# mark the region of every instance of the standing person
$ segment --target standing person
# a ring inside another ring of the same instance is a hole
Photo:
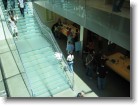
[[[92,62],[93,64],[93,59],[94,59],[93,55],[89,53],[86,58],[86,65],[85,63],[87,70],[86,75],[89,76],[90,79],[92,79],[93,73],[93,66]]]
[[[75,71],[73,69],[73,65],[74,55],[70,52],[67,58],[68,65],[71,73],[72,72]]]
[[[12,32],[13,36],[17,39],[18,35],[18,32],[16,24],[17,20],[15,16],[14,15],[13,10],[9,10],[11,11],[8,11],[9,17],[8,21],[10,24],[10,25]]]
[[[4,5],[5,11],[7,10],[7,0],[2,0]]]
[[[59,18],[57,22],[58,24],[58,26],[62,26],[62,22],[60,18]]]
[[[18,0],[18,2],[21,14],[24,16],[22,17],[25,17],[24,12],[24,5],[25,1],[23,0]]]
[[[97,71],[98,67],[99,67],[101,62],[102,52],[100,51],[98,52],[96,52],[94,58],[94,62],[95,66],[94,64],[94,70]]]
[[[54,30],[55,32],[55,27],[59,26],[58,25],[58,23],[55,23],[52,27],[51,29],[53,33],[54,34],[55,33]],[[54,36],[55,36],[56,35],[54,35]]]
[[[74,42],[77,42],[79,40],[80,34],[79,30],[77,28],[76,30],[74,40]]]
[[[112,41],[108,41],[108,45],[107,48],[109,53],[115,52],[114,51],[116,47],[116,43],[115,45]]]
[[[53,32],[55,37],[58,38],[58,34],[59,34],[57,26],[54,26],[54,28]]]
[[[123,5],[125,0],[114,0],[113,2],[113,6],[112,11],[117,12],[121,12],[121,9]]]
[[[15,7],[15,0],[10,0],[10,4],[12,9],[16,8]]]
[[[93,41],[89,41],[86,47],[87,47],[87,51],[90,53],[93,53],[94,49],[94,42]]]
[[[102,51],[103,49],[103,39],[100,37],[98,37],[98,47],[99,51]]]
[[[74,44],[73,46],[72,42],[69,41],[66,48],[68,54],[71,53],[73,53],[74,49]]]
[[[101,90],[102,88],[102,91],[105,87],[105,84],[106,76],[108,72],[105,67],[104,64],[106,62],[102,61],[100,66],[99,67],[97,71],[97,75],[98,79],[97,77],[98,81],[98,89]]]
[[[54,24],[52,28],[52,31],[55,37],[60,39],[61,37],[60,36],[60,32],[61,28],[58,24]]]
[[[67,35],[67,42],[69,42],[69,41],[73,43],[73,35],[71,29],[72,28],[68,28]]]

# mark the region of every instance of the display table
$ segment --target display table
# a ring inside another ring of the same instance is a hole
[[[117,73],[130,82],[130,59],[122,54],[123,53],[117,53],[113,54],[107,57],[109,59],[106,61],[106,65],[110,68]]]
[[[75,38],[76,34],[75,36],[76,30],[77,28],[71,25],[69,25],[63,24],[61,28],[61,33],[66,36],[67,36],[67,33],[68,29],[66,28],[71,28],[71,32],[73,33],[73,38]]]

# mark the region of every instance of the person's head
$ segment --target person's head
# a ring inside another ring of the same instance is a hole
[[[78,97],[84,97],[84,92],[82,90],[79,94],[78,92]]]
[[[82,93],[80,93],[79,92],[78,97],[83,97]]]
[[[73,55],[73,53],[71,52],[69,52],[69,55]]]

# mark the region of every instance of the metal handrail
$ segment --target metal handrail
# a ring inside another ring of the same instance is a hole
[[[10,50],[11,53],[13,58],[14,58],[14,61],[15,61],[16,65],[21,75],[21,76],[31,96],[33,96],[33,92],[31,88],[31,85],[29,81],[29,79],[26,73],[26,71],[24,71],[25,74],[29,85],[29,89],[28,86],[26,85],[27,83],[22,74],[23,72],[20,71],[20,69],[17,63],[9,43],[6,37],[5,30],[4,28],[3,22],[2,25],[3,25],[4,36]],[[17,48],[15,41],[14,41],[14,45],[15,45],[18,55],[19,56],[21,64],[22,63],[23,69],[25,70],[24,66],[20,55],[19,55],[19,52]],[[5,21],[7,25],[11,35],[12,35],[12,33],[10,29],[8,24],[7,21]],[[2,21],[1,15],[0,17]],[[3,15],[6,20],[5,16]],[[29,90],[30,89],[30,90]]]

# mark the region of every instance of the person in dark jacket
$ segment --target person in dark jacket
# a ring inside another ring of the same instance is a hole
[[[86,74],[91,80],[93,76],[93,61],[94,59],[93,54],[91,54],[89,53],[86,58],[86,65],[85,63],[87,71]]]
[[[99,67],[97,71],[97,76],[98,84],[98,88],[99,90],[104,89],[105,85],[106,76],[108,72],[106,69],[104,65],[105,63],[105,61],[102,61],[100,66]]]

